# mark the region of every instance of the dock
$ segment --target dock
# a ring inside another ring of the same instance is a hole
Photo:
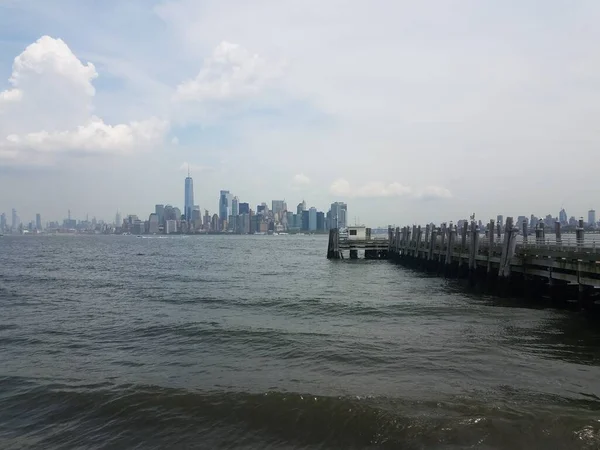
[[[562,236],[560,223],[556,223],[551,237],[546,237],[547,228],[542,222],[536,225],[531,236],[526,223],[523,230],[516,229],[512,218],[508,217],[502,230],[491,220],[482,230],[475,221],[461,221],[463,226],[449,224],[388,228],[388,235],[381,238],[371,238],[369,231],[354,236],[342,235],[338,229],[330,230],[327,258],[332,259],[345,259],[345,252],[351,260],[357,258],[359,251],[363,251],[366,259],[388,259],[402,265],[452,278],[465,278],[471,285],[482,284],[515,295],[537,296],[577,303],[584,307],[600,306],[600,246],[592,239],[586,240],[582,220],[573,235]]]

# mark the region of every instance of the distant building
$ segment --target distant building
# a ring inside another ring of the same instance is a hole
[[[194,205],[193,183],[193,179],[190,177],[189,170],[188,166],[188,177],[185,178],[185,182],[184,205],[184,212],[185,220],[190,221],[192,220],[192,213]]]
[[[203,222],[203,228],[205,231],[209,231],[211,228],[211,218],[208,210],[205,210],[205,212]]]
[[[304,209],[301,213],[301,230],[304,231],[308,231],[309,229],[309,211],[305,210]]]
[[[250,214],[246,213],[245,213],[238,215],[238,220],[236,232],[242,234],[246,234],[250,233]]]
[[[226,221],[231,214],[232,210],[232,196],[228,190],[220,190],[219,207],[219,219],[221,222]]]
[[[17,212],[15,208],[12,209],[11,226],[11,228],[14,232],[17,228],[19,224],[18,221],[18,219]]]
[[[317,212],[316,208],[312,207],[309,210],[309,231],[316,231],[317,229]]]
[[[343,228],[347,227],[347,204],[342,202],[336,202],[331,204],[331,213],[330,218],[331,224],[331,228]]]
[[[325,230],[325,215],[323,212],[319,211],[316,214],[316,230],[321,231]]]
[[[4,213],[3,212],[0,216],[0,232],[1,232],[5,231],[7,227],[6,218],[6,214]]]
[[[293,212],[289,211],[287,211],[286,214],[286,221],[287,229],[290,229],[295,228],[295,222],[294,217],[295,219],[295,215]]]
[[[165,233],[168,234],[172,234],[177,232],[177,221],[172,219],[168,219],[170,220],[166,220],[165,225]]]
[[[41,216],[38,212],[36,215],[36,224],[35,226],[37,231],[42,231],[42,225]]]
[[[155,215],[156,213],[158,219],[159,225],[163,225],[164,223],[165,218],[164,215],[165,210],[165,206],[161,204],[157,204],[156,206],[155,204]]]
[[[135,234],[140,235],[144,233],[145,231],[145,227],[144,222],[138,219],[135,219],[133,223],[132,233]]]
[[[211,230],[215,232],[218,231],[220,231],[219,226],[220,218],[219,220],[219,215],[216,214],[216,213],[212,216],[211,223]]]
[[[250,210],[249,203],[239,203],[238,208],[238,214],[240,215],[245,214],[249,214],[250,212]]]
[[[567,214],[564,208],[562,208],[559,213],[559,219],[558,219],[562,226],[563,225],[568,225],[569,223],[569,221],[567,217]]]
[[[306,203],[303,199],[303,201],[297,205],[297,214],[298,216],[302,216],[303,211],[307,210],[306,209]]]
[[[263,205],[257,205],[257,214],[266,214],[266,205],[262,204]]]
[[[152,234],[156,234],[159,233],[159,222],[158,215],[155,213],[151,213],[149,217],[148,224],[148,233]]]
[[[588,211],[588,225],[595,228],[596,226],[596,213],[594,209],[592,209]]]
[[[503,215],[498,215],[496,221],[496,226],[498,226],[499,225],[502,230],[504,226],[504,219]]]
[[[235,196],[234,198],[233,196],[232,202],[231,215],[234,216],[238,216],[239,214],[239,200],[237,196]]]
[[[273,214],[279,216],[277,217],[281,217],[281,213],[287,209],[286,205],[284,200],[272,200],[272,210]]]

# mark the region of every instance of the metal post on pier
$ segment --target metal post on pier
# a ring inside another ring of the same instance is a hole
[[[536,244],[539,245],[543,245],[545,242],[545,233],[544,224],[542,220],[540,220],[536,226],[535,232],[536,238]]]
[[[561,223],[558,221],[556,221],[555,224],[555,236],[556,244],[559,245],[562,243],[561,232]]]
[[[494,224],[495,224],[494,220],[491,219],[488,226],[489,226],[490,234],[489,232],[488,248],[487,269],[487,273],[490,274],[492,270],[491,259],[493,254],[494,246],[494,232],[495,228]]]
[[[578,248],[582,248],[584,244],[584,222],[582,218],[580,218],[578,222],[578,225],[576,229],[576,243]]]

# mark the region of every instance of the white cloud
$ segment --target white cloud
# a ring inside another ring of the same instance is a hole
[[[177,145],[179,145],[179,139],[177,137],[173,137],[171,141],[172,144],[176,146]]]
[[[0,93],[2,119],[0,123],[0,161],[9,164],[55,164],[60,154],[75,153],[88,154],[92,153],[119,154],[150,148],[161,142],[169,127],[166,121],[155,118],[113,125],[105,123],[103,119],[92,115],[94,97],[96,92],[92,82],[98,76],[94,64],[81,62],[64,41],[44,35],[14,59],[12,73],[8,81],[13,87]]]
[[[293,184],[296,186],[306,186],[310,184],[311,182],[310,178],[305,175],[302,173],[298,174],[296,174],[293,178]]]
[[[426,187],[419,191],[417,197],[425,199],[447,199],[452,197],[452,193],[446,188],[439,186],[431,185]]]
[[[239,98],[245,98],[256,94],[272,80],[280,76],[282,72],[282,65],[269,62],[239,45],[224,41],[217,46],[211,56],[205,59],[203,67],[195,78],[179,84],[176,89],[175,99],[181,101],[202,101],[227,100]]]
[[[386,183],[374,181],[361,186],[352,187],[348,181],[340,178],[334,181],[330,187],[330,193],[337,196],[343,196],[353,198],[367,198],[405,196],[412,193],[412,188],[401,184],[402,183],[394,182],[386,185]]]
[[[376,198],[395,197],[410,196],[415,198],[427,200],[434,199],[447,199],[452,197],[451,192],[446,188],[439,186],[432,185],[419,189],[414,189],[410,186],[407,186],[397,182],[393,182],[389,184],[376,181],[370,182],[360,186],[353,186],[346,180],[341,178],[334,181],[330,187],[330,193],[336,196],[352,198]]]
[[[43,131],[30,133],[21,136],[13,134],[6,137],[5,142],[0,142],[1,147],[32,150],[39,152],[66,152],[79,151],[87,153],[122,153],[144,148],[145,145],[151,145],[162,138],[168,127],[167,122],[154,118],[139,122],[134,122],[112,126],[105,124],[99,117],[92,117],[88,123],[78,127],[74,130],[54,132]]]
[[[22,92],[18,89],[10,89],[12,90],[7,90],[0,92],[0,105],[4,102],[6,103],[11,102],[15,102],[21,100],[22,96]]]

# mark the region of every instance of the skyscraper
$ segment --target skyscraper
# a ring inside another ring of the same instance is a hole
[[[232,202],[232,211],[231,215],[234,216],[240,215],[239,214],[239,200],[237,196],[234,196]]]
[[[17,229],[18,225],[18,221],[17,212],[15,208],[13,208],[12,211],[11,223],[11,227],[13,231]]]
[[[302,212],[306,210],[306,202],[303,200],[302,202],[298,204],[297,209],[297,215],[302,216]]]
[[[164,214],[165,206],[162,204],[156,204],[155,207],[155,213],[157,216],[159,225],[163,225],[164,223]]]
[[[596,224],[596,213],[594,209],[592,209],[588,211],[588,226],[593,227],[595,228]]]
[[[122,226],[122,222],[121,215],[117,210],[115,217],[115,225],[116,227],[120,227]]]
[[[562,225],[568,225],[569,221],[567,217],[567,214],[564,208],[562,208],[559,213],[559,221],[561,224]]]
[[[336,202],[331,204],[331,225],[330,223],[331,228],[343,228],[347,227],[347,204],[342,202]]]
[[[0,216],[0,232],[1,232],[5,231],[6,227],[6,214],[4,213],[3,212]]]
[[[36,229],[41,232],[42,228],[41,216],[38,212],[36,215]]]
[[[238,208],[239,209],[238,212],[240,215],[243,214],[249,214],[250,212],[250,210],[249,203],[239,203]]]
[[[285,209],[285,201],[283,200],[272,200],[272,211],[274,215],[281,214]]]
[[[185,179],[185,190],[184,213],[186,221],[192,221],[192,214],[194,206],[193,184],[193,180],[190,176],[189,169],[188,165],[188,175]]]
[[[309,231],[316,231],[317,229],[317,211],[315,207],[311,207],[308,212],[309,212]]]
[[[221,222],[228,220],[229,215],[231,215],[232,200],[232,196],[228,190],[220,190],[219,209],[219,219]]]

